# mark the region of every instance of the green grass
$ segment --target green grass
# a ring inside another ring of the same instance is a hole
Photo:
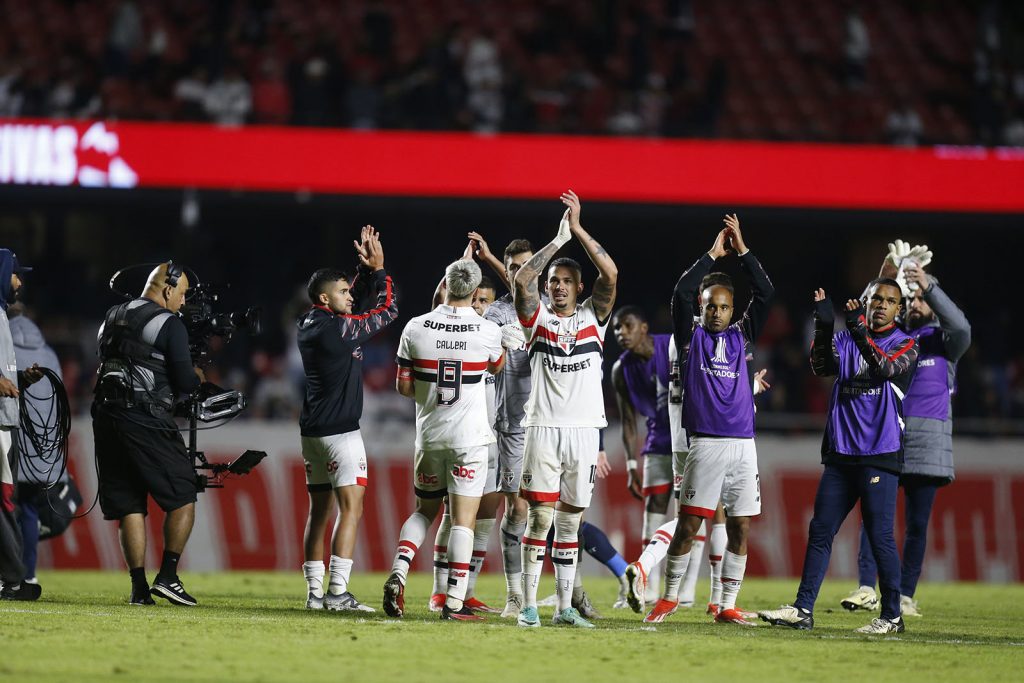
[[[770,627],[748,628],[714,624],[698,610],[680,611],[664,624],[645,627],[633,612],[610,610],[618,586],[612,578],[587,578],[588,593],[605,616],[591,632],[550,626],[551,608],[541,610],[545,628],[527,630],[495,617],[482,624],[440,622],[425,606],[430,588],[429,576],[413,576],[406,594],[409,613],[403,620],[389,620],[381,614],[315,613],[304,610],[304,583],[300,573],[228,573],[184,575],[186,586],[202,603],[198,608],[176,608],[163,601],[150,609],[126,605],[127,574],[61,571],[41,573],[44,595],[37,603],[0,602],[0,681],[76,681],[311,681],[316,680],[477,682],[562,680],[568,683],[606,681],[707,680],[864,681],[992,681],[1024,678],[1024,585],[925,584],[917,590],[924,618],[910,620],[907,633],[897,638],[871,639],[851,632],[871,619],[869,613],[848,614],[837,603],[852,586],[847,582],[825,583],[816,613],[816,629],[810,633]],[[795,580],[747,580],[740,604],[749,609],[772,608],[793,599]],[[383,575],[355,575],[351,588],[358,597],[379,608]],[[494,606],[503,605],[504,585],[501,576],[484,576],[476,593]]]

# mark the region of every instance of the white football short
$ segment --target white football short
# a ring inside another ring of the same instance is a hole
[[[680,499],[680,512],[711,518],[720,500],[729,516],[755,516],[760,514],[761,506],[756,451],[753,438],[738,438],[691,437],[690,450],[685,461]]]
[[[320,437],[301,437],[301,448],[305,466],[308,491],[324,491],[336,488],[356,485],[366,487],[368,482],[366,456],[363,442],[359,429],[351,432]]]
[[[672,456],[649,453],[644,455],[643,470],[643,483],[642,492],[645,497],[667,493],[672,490],[674,482],[673,470],[674,464]]]
[[[530,501],[543,502],[561,501],[573,507],[587,508],[590,504],[596,479],[597,460],[599,449],[599,430],[594,428],[526,427],[521,495]]]
[[[425,451],[420,450],[416,452],[414,468],[414,484],[417,496],[423,498],[439,498],[449,493],[469,497],[481,497],[488,485],[488,480],[494,481],[488,470],[489,450],[488,444],[479,446]]]

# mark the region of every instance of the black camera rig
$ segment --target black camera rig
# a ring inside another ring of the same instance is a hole
[[[235,417],[247,407],[246,399],[240,391],[224,389],[206,381],[189,398],[175,410],[175,415],[188,420],[188,452],[196,474],[196,488],[200,493],[208,488],[223,488],[225,479],[232,475],[246,475],[268,455],[263,451],[247,450],[230,463],[210,463],[203,452],[198,450],[197,436],[200,423],[220,423],[206,428],[214,428]],[[185,302],[178,314],[186,326],[192,363],[197,368],[208,363],[211,340],[216,336],[228,342],[236,331],[246,331],[253,335],[261,333],[261,308],[249,307],[243,311],[223,312],[216,310],[221,293],[230,285],[219,286],[203,283],[193,269],[185,268],[191,284],[186,293]],[[117,287],[118,279],[128,272],[157,267],[159,263],[145,263],[127,267],[114,274],[110,281],[110,289],[130,300],[133,296]]]

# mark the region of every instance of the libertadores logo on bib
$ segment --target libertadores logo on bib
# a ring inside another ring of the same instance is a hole
[[[725,336],[718,338],[714,357],[712,360],[713,363],[728,364],[727,351],[727,346]]]

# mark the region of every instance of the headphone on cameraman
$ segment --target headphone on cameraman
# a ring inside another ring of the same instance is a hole
[[[165,284],[173,288],[177,287],[179,279],[183,273],[183,267],[179,264],[174,263],[172,259],[167,262],[167,270]]]

